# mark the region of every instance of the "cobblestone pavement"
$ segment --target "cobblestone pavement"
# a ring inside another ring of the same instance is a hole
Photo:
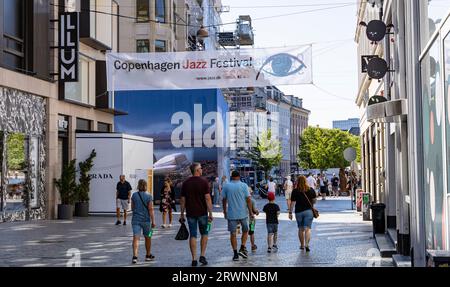
[[[281,209],[278,246],[280,250],[276,253],[267,254],[265,218],[263,213],[259,215],[255,231],[258,250],[250,255],[248,259],[233,263],[226,222],[219,208],[215,210],[215,218],[209,239],[207,252],[208,266],[225,267],[267,267],[272,266],[289,267],[294,266],[325,267],[392,266],[392,260],[378,258],[375,241],[372,237],[371,223],[363,222],[361,216],[352,211],[349,198],[319,200],[316,206],[320,212],[320,216],[313,224],[313,237],[310,244],[311,252],[307,253],[299,249],[296,223],[288,219],[286,203],[283,197],[278,197],[277,201]],[[115,226],[115,217],[91,217],[84,219],[76,219],[72,221],[43,221],[6,223],[0,224],[0,266],[65,266],[79,255],[81,266],[131,266],[131,238],[132,234],[130,221],[127,226]],[[140,263],[133,266],[152,266],[189,267],[191,259],[187,241],[174,241],[177,230],[178,212],[174,218],[175,225],[169,229],[155,229],[152,242],[152,252],[156,257],[155,261],[146,264],[142,260],[145,253],[142,239],[140,249]],[[257,198],[260,211],[267,201]],[[162,225],[159,211],[155,211],[158,226]]]

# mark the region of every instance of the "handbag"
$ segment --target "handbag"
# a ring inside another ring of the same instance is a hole
[[[181,222],[181,225],[176,235],[175,240],[187,240],[189,237],[189,232],[187,228],[185,223],[183,222]]]
[[[307,195],[306,196],[306,192],[303,192],[303,193],[306,198],[308,202],[311,207],[313,213],[313,217],[316,218],[320,217],[319,216],[319,212],[318,210],[314,208]]]

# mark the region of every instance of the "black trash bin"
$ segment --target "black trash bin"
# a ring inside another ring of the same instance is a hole
[[[382,203],[375,203],[370,205],[370,207],[372,211],[372,215],[373,231],[375,237],[375,234],[381,234],[385,233],[385,209],[386,205]]]

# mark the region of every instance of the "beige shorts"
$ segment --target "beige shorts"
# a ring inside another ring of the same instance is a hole
[[[286,190],[285,192],[285,196],[286,200],[290,200],[291,199],[292,191],[290,190],[291,191]]]
[[[129,210],[129,206],[128,201],[127,199],[123,200],[124,199],[116,199],[116,207],[117,209],[121,209],[125,211],[128,211]]]

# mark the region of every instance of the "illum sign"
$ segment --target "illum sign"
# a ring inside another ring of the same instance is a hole
[[[79,54],[78,56],[79,46],[79,12],[69,12],[67,13],[61,13],[59,17],[59,78],[61,82],[78,82],[78,62]]]

